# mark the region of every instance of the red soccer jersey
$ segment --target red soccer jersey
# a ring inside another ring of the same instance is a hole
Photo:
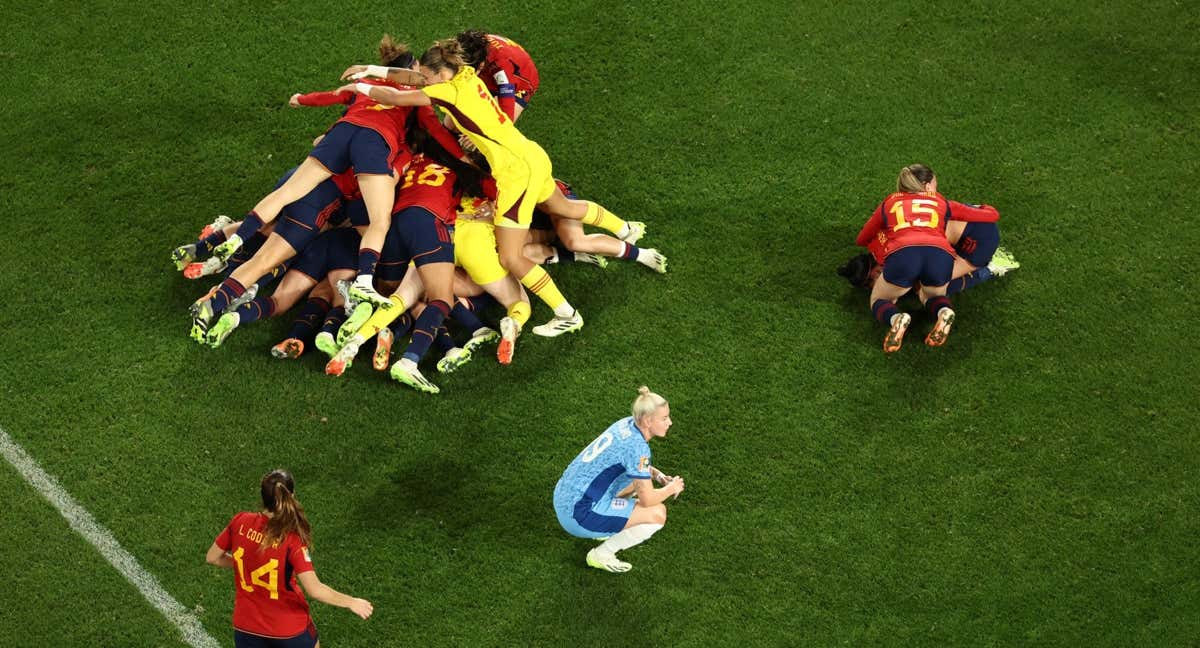
[[[234,575],[236,596],[232,623],[236,629],[256,635],[275,638],[292,637],[306,630],[311,622],[308,603],[296,583],[296,574],[314,570],[307,549],[296,534],[289,534],[282,543],[261,550],[261,541],[268,519],[265,514],[256,512],[242,512],[235,515],[230,523],[213,541],[218,547],[231,553],[235,564]]]
[[[427,209],[446,225],[453,225],[457,217],[457,208],[461,200],[461,195],[454,188],[456,174],[450,169],[440,165],[421,155],[417,155],[412,160],[404,177],[404,181],[398,190],[393,209],[393,215],[406,208],[416,206]]]
[[[496,98],[501,108],[510,119],[514,119],[516,102],[525,107],[538,88],[540,80],[537,69],[527,51],[517,43],[502,36],[489,34],[487,37],[488,49],[485,60],[477,74]]]
[[[883,245],[883,257],[885,258],[896,250],[911,246],[934,246],[953,254],[953,249],[945,237],[945,228],[950,209],[948,201],[938,193],[893,193],[878,206],[857,237],[856,244],[865,247],[875,238]]]
[[[345,122],[370,129],[380,134],[391,149],[393,157],[406,148],[405,137],[405,123],[412,108],[381,105],[360,92],[319,92],[302,95],[296,100],[302,105],[311,106],[325,106],[341,103],[350,105],[338,122]],[[401,86],[386,80],[374,79],[362,79],[362,83],[385,86],[403,90],[414,89],[407,86]]]

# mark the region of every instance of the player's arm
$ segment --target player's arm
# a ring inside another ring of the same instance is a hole
[[[288,104],[292,107],[298,107],[302,106],[317,107],[341,104],[349,104],[352,100],[355,93],[351,92],[316,92],[304,94],[296,93],[290,99]]]
[[[341,92],[346,91],[361,93],[382,105],[401,106],[432,106],[432,101],[428,95],[418,90],[402,91],[391,87],[358,83],[343,86],[337,90]]]
[[[453,134],[438,120],[437,116],[431,107],[418,107],[417,112],[418,123],[452,156],[467,162],[468,161],[457,137]]]
[[[357,80],[368,77],[382,78],[398,84],[419,87],[426,85],[425,79],[419,72],[405,68],[395,68],[378,65],[352,65],[341,75],[340,80]]]
[[[881,229],[883,223],[882,216],[882,202],[866,222],[856,238],[856,245],[866,247]]]
[[[224,549],[214,542],[207,551],[206,556],[206,562],[217,567],[232,569],[234,566],[234,562],[225,549]]]
[[[321,582],[313,570],[297,573],[297,579],[307,595],[316,600],[329,605],[348,609],[364,619],[368,618],[373,613],[373,605],[367,600],[349,596],[337,591]]]
[[[948,218],[955,220],[967,222],[997,222],[999,218],[999,214],[997,209],[989,205],[973,205],[962,203],[955,201],[948,201],[949,205]]]
[[[497,87],[497,102],[502,111],[515,122],[517,115],[516,90],[513,80],[515,76],[515,70],[511,62],[501,63],[499,69],[492,75]]]
[[[684,483],[682,477],[674,477],[663,488],[654,488],[652,479],[635,479],[631,484],[635,489],[639,503],[648,506],[652,506],[663,502],[667,498],[682,492],[684,488]]]

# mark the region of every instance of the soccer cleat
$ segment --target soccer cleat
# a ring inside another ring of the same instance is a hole
[[[295,359],[301,356],[304,351],[304,344],[302,340],[295,338],[288,338],[277,344],[271,348],[271,354],[274,358],[282,360],[285,359]]]
[[[376,306],[386,309],[392,308],[396,305],[389,299],[375,290],[370,278],[360,275],[349,287],[349,296],[358,302],[368,302]]]
[[[393,333],[389,327],[383,327],[378,332],[376,338],[376,347],[372,359],[372,365],[375,370],[380,371],[384,371],[388,369],[394,337]]]
[[[325,370],[325,374],[333,376],[341,376],[345,371],[351,367],[354,359],[358,353],[361,342],[361,338],[355,336],[333,356],[326,365]]]
[[[1020,264],[1005,248],[997,248],[991,260],[987,266],[994,276],[1002,276],[1008,272],[1019,268]]]
[[[242,239],[235,233],[231,235],[228,239],[215,247],[212,253],[212,257],[218,259],[225,264],[241,247],[243,243]]]
[[[521,332],[521,326],[516,320],[510,317],[505,317],[500,322],[500,339],[497,350],[497,358],[499,363],[503,365],[511,364],[515,350],[515,343]]]
[[[545,324],[534,327],[533,332],[537,335],[545,337],[556,337],[566,333],[576,332],[581,329],[584,322],[582,317],[576,309],[571,316],[565,317],[555,316]]]
[[[477,349],[485,345],[495,341],[500,337],[499,333],[492,329],[485,327],[475,331],[470,339],[465,343],[463,348],[473,353]]]
[[[888,354],[898,351],[901,347],[903,338],[907,329],[911,322],[911,315],[904,313],[898,313],[892,317],[889,330],[883,342],[883,351]]]
[[[215,325],[208,329],[206,336],[206,341],[209,346],[213,348],[218,348],[240,323],[240,316],[235,312],[225,312],[217,321]]]
[[[616,557],[615,553],[604,551],[597,547],[588,552],[586,559],[587,565],[595,568],[604,570],[613,573],[624,573],[629,571],[633,568],[631,564],[620,560]]]
[[[350,292],[350,288],[353,282],[345,279],[336,281],[335,287],[337,291],[343,299],[345,311],[351,314],[357,306],[358,300],[351,296]]]
[[[183,270],[184,277],[188,279],[195,279],[220,273],[227,267],[227,262],[214,256],[207,259],[202,262],[196,262],[188,264]]]
[[[182,271],[190,265],[196,258],[196,244],[189,244],[175,248],[171,254],[172,260],[177,270]]]
[[[354,307],[352,312],[339,329],[337,335],[337,343],[341,346],[354,336],[362,326],[375,312],[374,306],[368,302],[363,302],[358,304]]]
[[[603,269],[607,268],[609,264],[607,257],[590,253],[574,252],[575,261],[595,265]]]
[[[661,274],[667,273],[667,258],[656,249],[648,248],[644,248],[639,255],[638,261],[644,265]],[[646,255],[646,261],[641,260],[642,255]]]
[[[189,311],[192,317],[192,326],[190,332],[190,337],[198,343],[203,344],[206,342],[209,325],[214,315],[210,303],[208,294],[190,306]]]
[[[416,364],[410,360],[402,359],[392,366],[390,373],[392,378],[417,390],[425,393],[436,394],[440,392],[439,388],[424,377],[420,372]]]
[[[947,339],[955,318],[955,312],[950,308],[946,307],[939,310],[936,319],[934,326],[927,336],[925,341],[928,346],[935,347],[944,345]]]
[[[317,349],[325,353],[332,359],[338,353],[339,349],[333,334],[327,331],[322,331],[315,338],[314,344]]]
[[[629,233],[624,237],[618,237],[623,241],[632,245],[636,244],[645,234],[646,229],[646,225],[644,222],[632,221],[627,221],[626,223],[630,229]]]
[[[206,238],[212,234],[217,230],[226,227],[234,222],[229,216],[223,215],[218,215],[213,222],[204,226],[201,231],[198,237],[200,239]]]
[[[256,283],[250,285],[243,293],[243,294],[230,302],[226,309],[226,312],[232,312],[242,305],[250,302],[256,297],[258,289],[258,284]]]
[[[456,347],[447,351],[444,356],[437,362],[437,370],[441,373],[450,373],[461,367],[467,363],[472,359],[472,352],[465,348]]]

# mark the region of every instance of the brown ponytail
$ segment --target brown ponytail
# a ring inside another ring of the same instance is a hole
[[[421,66],[435,72],[446,68],[455,73],[466,64],[462,45],[454,39],[444,39],[435,42],[420,58]]]
[[[388,34],[384,34],[379,44],[378,50],[381,63],[385,66],[392,67],[411,68],[416,59],[407,44],[395,40]]]
[[[259,550],[278,545],[291,533],[296,533],[300,538],[302,545],[311,546],[311,528],[301,505],[294,495],[294,481],[290,473],[279,468],[264,476],[260,488],[264,508],[272,514],[267,523]]]

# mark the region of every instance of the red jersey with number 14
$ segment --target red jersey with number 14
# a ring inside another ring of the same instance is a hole
[[[296,581],[297,574],[313,570],[307,547],[302,545],[299,537],[293,533],[275,546],[262,548],[261,542],[268,519],[265,513],[241,512],[234,516],[231,522],[214,540],[217,546],[232,554],[234,565],[235,597],[233,624],[236,629],[252,634],[273,638],[288,638],[304,632],[311,623],[308,604]]]
[[[404,177],[404,181],[398,190],[393,209],[393,215],[406,208],[415,206],[425,208],[447,226],[455,225],[457,215],[457,208],[461,201],[461,194],[454,189],[456,174],[450,169],[440,165],[422,155],[417,155],[412,160]]]

